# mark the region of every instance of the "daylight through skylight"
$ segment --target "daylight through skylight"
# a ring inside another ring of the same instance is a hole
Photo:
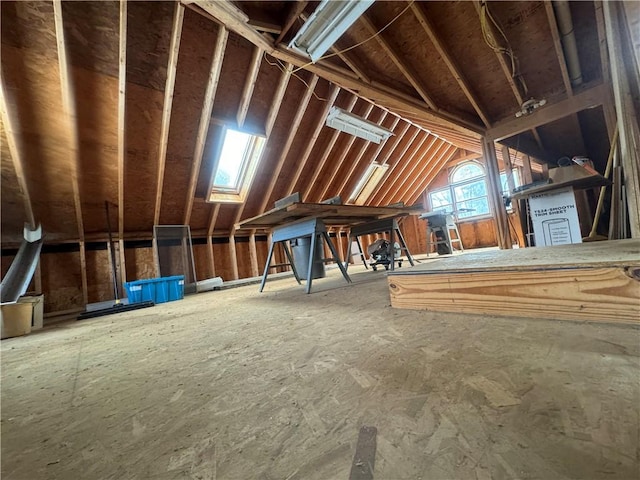
[[[247,151],[254,136],[243,132],[227,129],[213,185],[214,187],[221,188],[237,189],[243,168],[247,158]]]

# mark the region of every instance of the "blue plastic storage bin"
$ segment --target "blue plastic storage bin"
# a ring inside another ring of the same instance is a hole
[[[125,283],[125,287],[129,301],[129,303],[138,303],[147,301],[151,301],[157,304],[166,302],[179,300],[184,297],[184,275],[175,276],[133,281]]]

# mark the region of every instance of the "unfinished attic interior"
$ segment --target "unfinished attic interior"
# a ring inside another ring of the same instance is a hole
[[[639,406],[640,306],[640,3],[616,1],[228,1],[52,1],[0,2],[1,74],[2,407],[2,476],[7,479],[126,478],[446,479],[567,478],[636,479],[640,470]]]

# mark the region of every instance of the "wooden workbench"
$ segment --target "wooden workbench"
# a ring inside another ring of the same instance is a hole
[[[299,220],[313,218],[321,218],[325,225],[332,226],[349,226],[377,219],[404,216],[411,214],[419,214],[423,207],[380,207],[353,205],[310,203],[299,202],[279,208],[275,208],[260,215],[243,221],[236,225],[236,229],[250,229],[264,228],[269,229],[274,227],[288,224]]]
[[[498,315],[640,324],[640,239],[622,240],[509,250],[496,250],[464,254],[456,257],[444,258],[408,269],[391,272],[388,277],[392,307],[437,311]]]

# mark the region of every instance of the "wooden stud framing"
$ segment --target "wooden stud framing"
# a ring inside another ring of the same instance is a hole
[[[216,203],[218,204],[213,205],[211,211],[208,227],[207,234],[209,237],[213,235],[214,229],[217,219],[221,205],[222,204]]]
[[[73,84],[69,67],[66,45],[63,19],[62,4],[60,0],[54,0],[53,4],[59,67],[59,71],[64,121],[69,133],[69,161],[75,213],[78,232],[81,269],[81,280],[84,305],[88,304],[88,286],[86,268],[86,257],[84,237],[84,228],[79,187],[79,167],[80,169],[78,127]]]
[[[275,42],[276,45],[280,43],[284,38],[299,17],[302,13],[309,1],[298,0],[294,3],[290,1],[290,7],[285,22],[282,27],[280,34]]]
[[[228,237],[229,243],[229,248],[230,262],[232,270],[232,279],[236,281],[239,277],[236,246],[235,241],[235,236],[233,233]]]
[[[225,27],[220,27],[218,33],[216,44],[210,70],[197,134],[190,179],[187,194],[185,211],[183,224],[188,225],[190,221],[197,182],[203,155],[213,107],[213,103],[216,93],[223,61],[228,35],[228,31]]]
[[[211,235],[207,235],[207,239],[208,255],[212,277],[216,277],[215,264],[215,259],[213,249],[213,240]]]
[[[249,237],[249,252],[251,271],[251,276],[256,278],[259,274],[259,269],[257,257],[256,240],[255,236],[255,232],[252,232]]]
[[[242,94],[239,109],[237,115],[237,123],[239,127],[243,126],[250,104],[262,60],[263,52],[259,47],[254,47],[252,58],[250,64],[250,68],[247,74],[245,85]]]
[[[12,105],[10,105],[10,100],[7,96],[7,92],[5,84],[5,77],[3,73],[0,77],[0,112],[14,169],[16,173],[17,178],[20,189],[22,191],[25,213],[31,229],[36,229],[36,224],[35,217],[31,200],[30,191],[25,172],[21,139],[16,130],[18,123],[12,110]]]
[[[551,1],[545,1],[544,5],[556,54],[566,92],[567,92],[568,96],[573,96],[573,91],[564,53],[561,41],[556,17],[553,5]]]
[[[322,201],[330,190],[348,153],[350,152],[357,138],[354,136],[350,136],[345,147],[343,149],[341,153],[337,157],[334,164],[336,166],[332,170],[329,178],[322,182],[324,185],[317,200]],[[372,103],[368,103],[367,108],[361,118],[367,119],[373,110],[374,106]],[[336,190],[335,194],[339,193]]]
[[[293,67],[289,62],[285,67],[281,74],[276,91],[272,100],[271,105],[265,124],[265,135],[269,137],[274,124],[280,109],[293,69]]]
[[[441,41],[435,31],[434,27],[421,8],[417,3],[412,3],[411,8],[415,16],[428,36],[444,62],[476,112],[479,116],[486,127],[492,126],[487,114],[480,105],[479,101],[473,93],[469,83],[453,58]]]
[[[483,157],[485,161],[486,174],[488,194],[488,198],[495,221],[498,234],[498,244],[501,249],[508,249],[512,248],[507,216],[506,210],[503,204],[499,173],[499,169],[494,142],[486,137],[483,141]]]
[[[124,229],[124,179],[126,155],[126,134],[125,130],[126,120],[126,64],[127,42],[127,0],[120,0],[119,7],[119,64],[118,87],[118,124],[117,128],[118,138],[118,224],[119,239],[123,237]]]
[[[456,151],[456,147],[450,144],[449,145],[443,154],[427,168],[422,171],[418,178],[422,178],[422,180],[412,187],[407,196],[408,200],[411,204],[415,203],[424,193],[426,199],[426,193],[429,186],[444,166],[446,166],[449,161]]]
[[[307,166],[307,161],[325,124],[326,116],[333,105],[340,91],[340,87],[333,85],[327,99],[325,105],[317,119],[313,133],[307,142],[307,145],[298,162],[298,166],[285,193],[285,197],[292,194],[295,187],[298,182],[303,169]]]
[[[358,78],[364,82],[369,83],[371,80],[369,76],[358,63],[358,62],[350,53],[346,52],[341,52],[335,45],[330,48],[331,52],[339,58],[356,74]]]
[[[605,29],[607,34],[612,83],[613,87],[619,133],[620,149],[620,161],[624,174],[624,183],[631,238],[640,238],[640,131],[637,114],[635,108],[626,68],[622,61],[623,57],[622,36],[626,34],[626,27],[620,20],[621,9],[622,5],[615,2],[603,2]],[[625,222],[620,222],[623,226]]]
[[[173,22],[165,86],[161,128],[160,133],[158,157],[158,172],[154,216],[154,225],[159,224],[162,195],[169,133],[176,74],[176,69],[179,53],[183,22],[184,14],[184,7],[180,2],[176,2]]]
[[[523,158],[523,184],[528,184],[533,182],[532,172],[531,165],[531,161],[529,155],[524,155]]]
[[[301,197],[303,201],[310,201],[309,196],[312,191],[321,172],[341,132],[337,130],[334,130],[329,141],[325,145],[324,152],[315,166],[314,172]],[[357,95],[353,95],[350,100],[345,111],[352,111],[358,99]]]

